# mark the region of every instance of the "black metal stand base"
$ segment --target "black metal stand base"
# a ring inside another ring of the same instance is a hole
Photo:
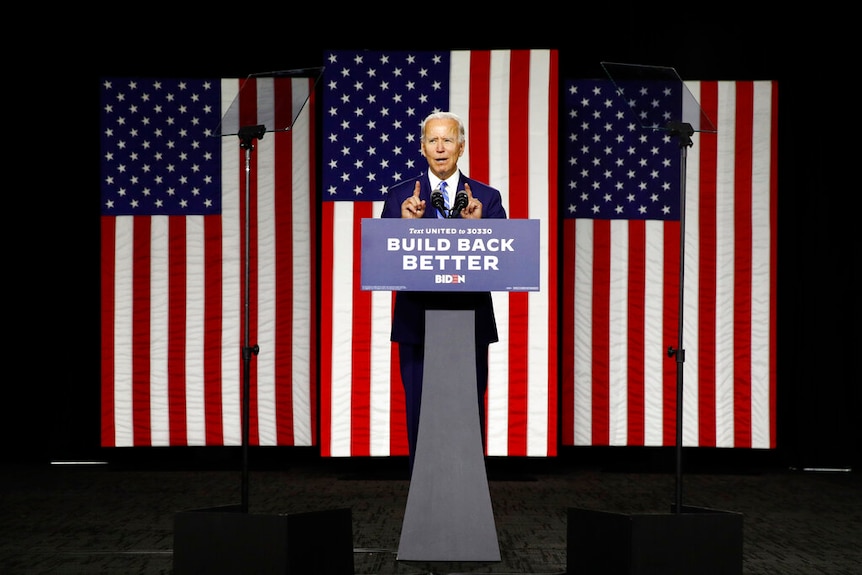
[[[741,575],[743,551],[743,519],[741,514],[683,505],[681,513],[655,514],[627,514],[570,508],[568,512],[567,535],[567,575]]]
[[[241,506],[235,505],[179,512],[175,517],[173,561],[173,575],[234,575],[241,573],[292,575],[316,573],[354,575],[351,511],[343,509],[285,515],[266,515],[243,513]]]

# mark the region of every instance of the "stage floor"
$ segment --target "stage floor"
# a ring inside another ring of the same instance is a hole
[[[409,483],[406,458],[324,459],[287,450],[270,450],[265,457],[252,453],[246,483],[235,457],[170,457],[168,461],[137,457],[134,452],[108,452],[102,464],[32,462],[0,466],[0,572],[6,574],[170,574],[173,570],[174,519],[178,512],[241,503],[243,485],[247,486],[249,513],[288,514],[347,508],[351,510],[354,568],[355,574],[413,574],[480,573],[549,575],[566,573],[567,557],[566,524],[569,507],[626,513],[668,513],[680,486],[684,504],[743,514],[743,574],[748,575],[857,575],[862,561],[862,485],[858,472],[802,470],[744,465],[715,468],[700,465],[679,475],[674,466],[645,462],[613,464],[609,461],[582,461],[577,455],[551,459],[487,459],[486,465],[501,556],[501,562],[408,562],[396,560]]]

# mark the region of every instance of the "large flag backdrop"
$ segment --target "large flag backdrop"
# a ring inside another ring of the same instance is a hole
[[[321,453],[325,456],[383,456],[407,454],[403,393],[398,374],[397,351],[389,340],[392,294],[388,292],[366,292],[359,289],[361,219],[379,217],[387,187],[428,169],[420,153],[419,132],[421,119],[434,110],[456,111],[466,121],[467,149],[459,164],[464,173],[500,189],[510,218],[538,219],[541,223],[541,291],[527,293],[493,294],[501,342],[491,345],[487,414],[487,454],[534,457],[557,454],[557,255],[558,53],[554,50],[488,50],[484,51],[419,52],[332,51],[325,54],[322,105],[323,126],[320,366]]]
[[[261,351],[251,360],[250,445],[311,445],[316,443],[315,351],[313,327],[316,199],[313,96],[297,118],[296,113],[315,84],[312,78],[190,79],[108,78],[101,80],[101,237],[102,445],[110,447],[139,446],[203,446],[240,445],[244,331],[246,153],[237,136],[217,136],[220,120],[238,94],[241,126],[253,126],[284,112],[298,119],[289,132],[268,133],[255,142],[249,165],[249,342]],[[290,119],[276,118],[280,126],[290,126]]]
[[[678,343],[680,264],[680,198],[681,156],[679,140],[666,132],[641,130],[628,107],[669,106],[661,93],[627,93],[625,105],[609,80],[567,80],[564,189],[561,411],[563,445],[626,446],[667,446],[676,444],[677,362],[666,353]],[[776,81],[699,81],[684,84],[718,131],[696,133],[687,152],[683,292],[683,444],[687,446],[757,448],[775,448],[776,344],[777,86]]]

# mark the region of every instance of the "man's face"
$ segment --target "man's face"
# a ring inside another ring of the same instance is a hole
[[[464,151],[464,142],[459,142],[458,125],[456,121],[448,119],[432,119],[425,124],[425,135],[421,150],[427,161],[432,172],[441,179],[445,179],[457,172],[457,163]]]

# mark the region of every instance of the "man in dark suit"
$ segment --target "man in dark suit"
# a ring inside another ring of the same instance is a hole
[[[423,121],[420,134],[421,151],[428,164],[428,170],[415,178],[399,183],[388,190],[381,218],[433,218],[444,217],[451,213],[451,217],[470,219],[507,217],[499,190],[467,177],[458,170],[458,161],[464,152],[466,140],[464,124],[457,115],[447,112],[438,112],[430,115]],[[405,392],[410,468],[412,470],[418,432],[424,363],[425,311],[429,309],[458,309],[475,310],[476,369],[480,424],[484,438],[484,401],[488,376],[488,345],[499,340],[490,292],[396,292],[390,341],[398,342],[401,377]],[[467,204],[458,212],[448,212],[432,205],[432,191],[449,189],[448,198],[454,202],[457,190],[467,192]]]

